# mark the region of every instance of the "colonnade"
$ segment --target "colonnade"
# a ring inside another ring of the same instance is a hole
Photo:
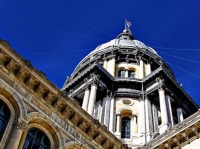
[[[102,101],[99,102],[103,102],[101,104],[96,102],[97,86],[96,84],[91,84],[91,90],[88,86],[85,90],[82,106],[82,108],[86,111],[92,116],[94,116],[94,110],[96,110],[97,114],[95,116],[101,123],[108,127],[109,131],[114,132],[114,120],[115,114],[114,116],[115,110],[114,112],[115,106],[114,97],[110,97],[106,96]],[[95,109],[95,104],[98,104],[96,108],[98,109]],[[104,109],[104,113],[103,111]]]
[[[149,100],[148,97],[145,97],[145,111],[147,111],[143,113],[145,113],[146,131],[147,136],[151,134],[150,133],[158,131],[161,133],[165,132],[168,128],[174,125],[174,119],[172,111],[170,96],[166,95],[165,90],[163,86],[163,80],[159,79],[159,82],[160,84],[158,88],[159,103],[160,109],[161,124],[158,124],[158,119],[159,115],[158,114],[158,110],[156,107],[156,105]],[[181,108],[180,107],[176,109],[177,111],[177,116],[178,122],[184,121],[183,120],[183,113]],[[147,140],[148,142],[150,138],[147,137]],[[143,132],[145,131],[143,130],[142,130]],[[142,102],[141,104],[143,104]]]
[[[97,87],[98,86],[94,83],[92,84],[91,85],[91,90],[87,87],[85,90],[84,98],[83,101],[82,108],[86,111],[92,116],[93,116],[94,111],[94,107],[96,99]]]

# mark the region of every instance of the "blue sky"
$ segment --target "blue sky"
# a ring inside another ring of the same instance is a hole
[[[200,70],[199,68],[200,62],[199,58],[200,54],[200,20],[199,16],[200,12],[200,1],[196,0],[192,0],[188,1],[184,0],[180,1],[168,0],[169,1],[159,0],[148,1],[140,0],[73,0],[74,1],[62,0],[57,1],[49,0],[48,1],[42,0],[0,0],[0,38],[9,42],[14,50],[15,50],[26,59],[31,61],[34,67],[42,71],[46,74],[48,79],[52,81],[55,85],[61,88],[67,76],[69,76],[78,63],[82,59],[91,51],[100,44],[109,41],[114,38],[124,30],[124,19],[128,19],[132,24],[131,29],[135,38],[154,48],[164,60],[169,63],[174,72],[179,83],[183,83],[183,87],[190,96],[200,105],[200,99],[198,95],[200,84]]]

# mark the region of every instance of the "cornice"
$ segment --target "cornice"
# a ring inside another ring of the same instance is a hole
[[[27,90],[31,92],[36,98],[42,102],[46,102],[50,106],[51,106],[55,113],[56,113],[68,123],[70,122],[73,126],[84,134],[89,139],[94,137],[94,135],[98,133],[103,139],[99,141],[94,140],[96,144],[101,147],[107,149],[114,147],[120,149],[123,144],[120,140],[115,137],[114,135],[101,125],[97,124],[93,125],[94,118],[85,111],[77,104],[67,96],[65,92],[61,91],[53,84],[42,74],[37,70],[29,63],[26,63],[23,58],[14,52],[10,47],[5,41],[0,41],[0,55],[2,58],[2,63],[0,63],[0,69],[9,77],[17,82],[23,86]],[[81,126],[86,129],[80,129]]]

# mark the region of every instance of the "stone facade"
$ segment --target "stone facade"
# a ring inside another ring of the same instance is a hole
[[[61,91],[48,80],[46,78],[43,73],[39,72],[32,66],[30,62],[25,60],[14,51],[6,41],[0,40],[0,94],[1,108],[2,104],[8,107],[10,113],[10,117],[0,140],[0,148],[12,149],[23,148],[27,139],[28,132],[33,128],[41,131],[49,140],[51,149],[72,149],[76,148],[87,149],[108,148],[106,149],[115,148],[113,149],[128,148],[123,143],[114,136],[103,126],[72,100],[67,96],[65,92]],[[3,116],[2,112],[0,115]]]

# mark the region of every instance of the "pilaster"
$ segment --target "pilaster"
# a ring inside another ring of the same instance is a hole
[[[19,146],[20,141],[24,130],[28,127],[28,125],[26,121],[22,119],[20,119],[15,123],[14,124],[14,128],[12,133],[8,144],[7,149],[17,149]]]

